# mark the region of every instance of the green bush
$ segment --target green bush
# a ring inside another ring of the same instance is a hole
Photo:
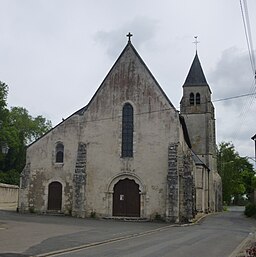
[[[246,205],[244,214],[248,217],[251,217],[256,215],[256,205],[251,203],[250,203]]]
[[[96,212],[94,211],[93,210],[90,214],[91,219],[92,218],[96,218]]]
[[[19,185],[20,175],[18,171],[14,170],[9,170],[11,171],[4,172],[0,171],[0,183],[2,183],[14,185]]]

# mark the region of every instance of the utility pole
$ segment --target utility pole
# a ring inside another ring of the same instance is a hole
[[[255,165],[254,166],[256,171],[256,133],[251,139],[254,141],[255,145],[255,154],[254,159]]]

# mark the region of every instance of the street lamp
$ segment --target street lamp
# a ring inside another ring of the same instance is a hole
[[[251,138],[255,143],[255,170],[256,168],[256,134]]]
[[[9,151],[9,147],[8,147],[7,143],[3,143],[1,148],[2,152],[2,153],[6,155],[8,152]]]

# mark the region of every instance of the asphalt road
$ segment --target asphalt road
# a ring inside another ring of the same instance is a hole
[[[86,219],[77,219],[69,217],[62,217],[31,215],[23,215],[12,212],[8,212],[0,211],[0,252],[0,256],[22,256],[22,255],[6,255],[9,253],[23,254],[25,256],[74,256],[99,257],[104,256],[141,257],[145,256],[150,257],[216,257],[228,257],[241,242],[247,237],[250,232],[255,232],[256,228],[256,221],[245,217],[240,208],[233,208],[231,211],[219,214],[209,215],[196,225],[186,226],[170,226],[164,223],[138,222],[121,222],[101,220]]]

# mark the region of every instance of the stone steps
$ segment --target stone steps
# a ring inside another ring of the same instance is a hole
[[[103,217],[103,219],[111,220],[124,221],[140,222],[145,222],[149,221],[149,219],[140,217],[132,217],[116,216],[113,216],[109,217]]]

